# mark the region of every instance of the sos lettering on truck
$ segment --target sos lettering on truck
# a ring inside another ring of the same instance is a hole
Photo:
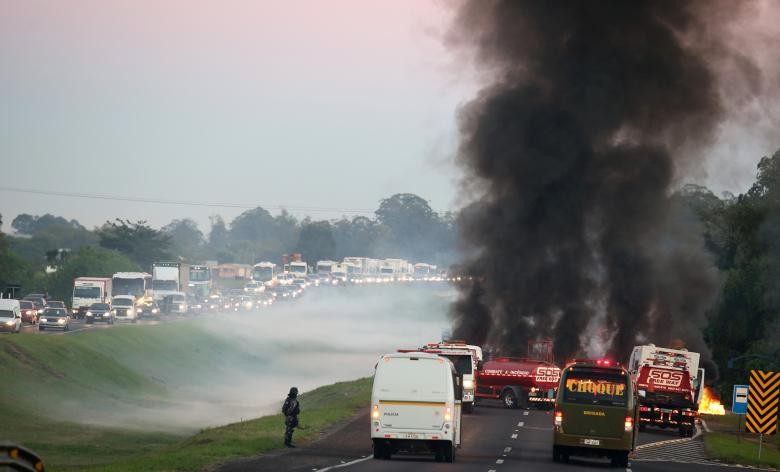
[[[680,387],[685,375],[681,372],[657,369],[650,369],[648,376],[650,382],[658,386],[676,387]]]
[[[587,379],[568,378],[566,384],[566,388],[569,392],[582,394],[585,393],[601,397],[622,397],[624,394],[626,386],[625,384],[609,382],[609,381],[594,381]]]
[[[553,383],[557,384],[560,380],[560,369],[555,367],[545,367],[541,366],[536,368],[535,375],[535,381],[539,383]]]

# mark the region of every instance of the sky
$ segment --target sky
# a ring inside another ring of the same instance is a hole
[[[456,110],[478,92],[477,74],[446,49],[442,39],[451,15],[444,0],[215,1],[157,0],[72,0],[66,1],[0,0],[0,186],[55,193],[50,195],[0,191],[0,208],[6,232],[17,213],[53,214],[76,219],[89,228],[116,217],[147,221],[159,227],[176,218],[192,217],[206,231],[210,215],[221,214],[228,222],[246,208],[261,205],[276,214],[282,206],[298,217],[326,219],[372,213],[381,199],[400,192],[417,193],[437,211],[454,210],[468,200],[459,191],[460,173],[453,160],[457,144]],[[742,103],[751,113],[725,125],[703,168],[691,173],[691,179],[717,191],[743,192],[754,179],[756,161],[780,146],[774,138],[778,110]],[[774,20],[779,16],[758,14],[751,30],[765,48],[778,45]],[[225,203],[233,207],[193,206],[67,197],[72,193],[158,201]]]

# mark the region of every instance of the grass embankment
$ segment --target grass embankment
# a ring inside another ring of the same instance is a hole
[[[193,323],[178,322],[159,326],[124,326],[64,336],[0,336],[0,440],[11,440],[24,444],[42,455],[49,470],[82,470],[98,467],[102,470],[195,470],[207,464],[246,454],[255,454],[281,445],[283,428],[280,417],[274,416],[206,430],[191,437],[192,431],[143,431],[137,424],[130,428],[123,423],[128,412],[164,408],[177,393],[175,386],[185,384],[192,378],[201,380],[205,376],[217,384],[221,369],[240,358],[241,362],[263,362],[263,359],[231,346],[228,339],[211,335]],[[301,432],[300,439],[312,437],[324,427],[349,415],[358,407],[368,404],[368,382],[364,380],[321,388],[302,396],[302,424],[310,428]],[[123,425],[119,427],[104,427],[100,424]],[[124,412],[125,416],[111,416],[115,412]]]
[[[191,471],[199,470],[208,465],[232,459],[256,455],[283,447],[284,417],[280,414],[205,430],[187,439],[125,462],[89,469],[95,472]],[[294,437],[295,443],[314,439],[326,428],[353,415],[358,409],[366,407],[370,401],[371,379],[361,379],[356,381],[339,383],[319,388],[300,396],[302,413],[300,417],[300,427]]]
[[[765,436],[760,460],[758,460],[758,436],[754,434],[745,432],[744,418],[742,419],[740,428],[738,415],[728,414],[724,416],[703,416],[711,432],[704,434],[705,446],[709,455],[714,458],[726,463],[780,468],[780,435]]]

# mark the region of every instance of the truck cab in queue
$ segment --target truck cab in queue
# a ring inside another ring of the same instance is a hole
[[[553,461],[558,462],[567,462],[570,456],[597,457],[609,457],[615,466],[628,467],[628,455],[634,450],[637,434],[638,407],[631,377],[624,368],[608,360],[583,360],[571,363],[563,369],[556,399],[553,420]]]
[[[469,414],[473,413],[475,404],[475,390],[477,382],[476,373],[480,366],[476,352],[468,347],[465,343],[455,342],[443,342],[439,343],[429,343],[417,350],[419,352],[424,352],[438,355],[449,359],[453,364],[457,372],[462,378],[462,397],[461,397],[463,413]],[[402,350],[398,352],[406,352]]]
[[[664,348],[649,344],[634,347],[629,362],[629,369],[637,388],[639,407],[639,429],[644,430],[647,426],[677,429],[681,437],[692,437],[695,431],[695,426],[704,386],[704,369],[699,368],[700,354],[683,349]]]
[[[461,413],[462,379],[449,359],[425,352],[403,352],[383,355],[377,363],[373,384],[370,411],[370,427],[374,459],[389,460],[392,455],[400,452],[414,454],[433,454],[437,462],[454,462],[457,449],[461,442]]]

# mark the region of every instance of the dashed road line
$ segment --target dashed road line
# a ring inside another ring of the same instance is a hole
[[[529,411],[524,411],[523,414],[524,416],[528,416],[529,415]]]
[[[511,437],[511,439],[516,439],[518,438],[518,434],[512,434]]]
[[[496,464],[503,464],[504,460],[502,459],[497,459],[496,462]]]
[[[518,423],[518,427],[522,427],[524,426],[524,422],[522,421]]]
[[[373,456],[368,456],[358,459],[354,460],[350,462],[342,463],[337,465],[327,467],[319,470],[319,472],[326,472],[332,470],[341,468],[357,464],[371,459]],[[312,470],[317,470],[316,468]]]

